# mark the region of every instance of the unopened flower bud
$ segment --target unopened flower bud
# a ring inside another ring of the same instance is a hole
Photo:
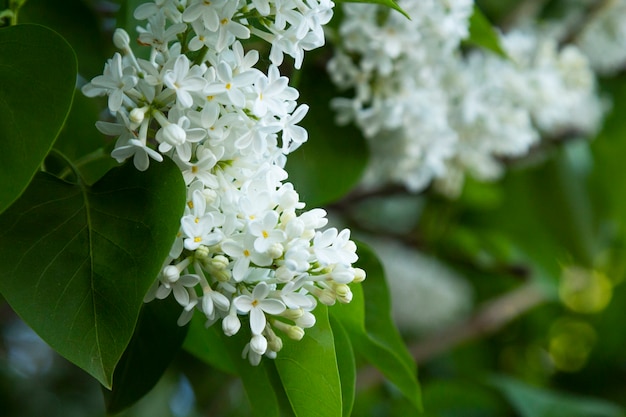
[[[226,268],[229,264],[229,261],[225,256],[221,255],[215,255],[211,260],[211,266],[217,270],[222,270]]]
[[[271,246],[268,250],[267,254],[273,259],[276,259],[282,256],[284,249],[283,245],[279,243],[275,243],[271,245]]]
[[[235,335],[240,330],[241,324],[239,319],[236,314],[230,314],[224,318],[222,322],[222,326],[224,334],[229,337]]]
[[[364,270],[360,268],[353,268],[354,276],[353,283],[359,283],[365,280],[366,276],[366,274]]]
[[[268,345],[267,340],[263,335],[258,334],[254,335],[253,335],[250,341],[250,346],[251,350],[260,355],[264,354],[266,352]]]
[[[115,46],[119,49],[124,50],[128,49],[130,44],[130,38],[128,34],[125,30],[121,28],[117,28],[114,32],[113,37],[113,42]]]
[[[200,245],[196,250],[194,255],[196,259],[202,262],[206,262],[208,260],[210,251],[209,252],[209,248],[205,245]]]
[[[167,282],[172,283],[176,282],[180,277],[180,272],[178,268],[176,266],[172,265],[168,265],[163,269],[162,274],[163,277]]]
[[[268,340],[268,351],[278,352],[282,349],[283,345],[282,339],[278,336],[274,335],[275,336]]]
[[[333,290],[325,289],[320,292],[320,293],[318,297],[319,301],[323,304],[330,306],[334,305],[336,301],[336,295]]]
[[[305,333],[303,329],[301,327],[297,326],[289,326],[289,328],[287,332],[286,333],[289,338],[293,340],[298,341],[302,339]]]
[[[316,318],[315,317],[312,313],[305,311],[301,317],[295,320],[296,325],[297,325],[302,328],[310,328],[314,326],[316,322]]]
[[[186,140],[186,133],[184,129],[178,125],[173,123],[169,123],[164,126],[158,131],[156,135],[156,139],[161,143],[165,142],[172,146],[178,146],[183,144]]]
[[[134,124],[140,125],[142,121],[143,121],[145,116],[145,112],[144,108],[133,108],[130,113],[129,116],[129,120]]]
[[[288,282],[292,280],[294,276],[294,274],[289,268],[284,265],[276,269],[275,274],[275,278],[280,282],[284,283]]]
[[[341,284],[343,285],[336,286],[338,287],[334,289],[337,295],[337,300],[342,303],[348,303],[352,300],[353,296],[353,295],[350,289],[347,285]]]
[[[301,307],[296,309],[286,309],[279,315],[289,320],[295,321],[304,315],[304,311]]]

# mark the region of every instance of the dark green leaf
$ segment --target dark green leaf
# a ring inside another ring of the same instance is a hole
[[[73,105],[67,120],[56,141],[53,148],[59,151],[70,160],[79,172],[85,183],[92,185],[111,169],[119,165],[110,155],[112,148],[113,142],[105,138],[95,127],[95,123],[98,119],[101,108],[98,101],[87,97],[78,91],[74,98]],[[61,178],[70,178],[73,173],[65,160],[52,153],[45,162],[46,170]]]
[[[155,300],[143,306],[132,338],[113,375],[113,385],[111,393],[104,391],[108,412],[116,413],[130,406],[147,394],[157,383],[171,362],[179,351],[187,332],[187,327],[181,327],[177,325],[177,320],[181,312],[181,306],[170,296],[165,300]]]
[[[504,58],[508,57],[501,45],[499,37],[496,31],[492,25],[482,12],[476,4],[470,19],[469,37],[466,42],[489,50]]]
[[[338,126],[333,122],[335,115],[329,104],[335,93],[335,89],[328,78],[324,69],[312,65],[303,71],[301,83],[297,86],[301,93],[301,102],[309,103],[310,109],[301,124],[309,133],[309,140],[289,156],[286,168],[293,183],[301,198],[310,207],[320,206],[338,200],[354,187],[361,177],[366,164],[368,155],[367,146],[364,139],[355,126]]]
[[[333,336],[328,317],[328,308],[323,305],[318,305],[314,311],[316,318],[316,325],[307,330],[303,339],[297,342],[284,338],[284,345],[275,360],[277,370],[294,413],[298,417],[321,416],[334,417],[342,415],[342,394]],[[311,398],[324,399],[312,407],[310,402]]]
[[[501,391],[521,417],[550,417],[557,416],[580,417],[622,417],[625,411],[618,406],[609,402],[598,399],[564,394],[530,386],[514,379],[503,377],[494,377],[491,384]]]
[[[410,16],[399,6],[395,0],[338,0],[338,3],[346,2],[363,3],[377,4],[389,7],[399,12],[405,16],[410,19]]]
[[[337,357],[337,362],[340,376],[341,384],[343,407],[343,416],[347,417],[351,416],[355,398],[356,382],[356,365],[354,351],[348,334],[339,321],[332,315],[329,317],[335,343],[335,349]]]
[[[356,265],[367,272],[367,278],[362,284],[352,286],[353,298],[349,304],[336,305],[331,309],[331,313],[344,327],[348,333],[356,352],[363,356],[386,376],[419,411],[422,407],[420,389],[417,379],[416,372],[417,368],[397,330],[391,318],[389,295],[382,266],[372,251],[364,245],[359,245],[359,260]]]
[[[108,54],[105,44],[113,44],[109,38],[105,39],[100,29],[102,25],[95,13],[83,0],[64,0],[61,5],[57,2],[48,0],[28,0],[19,12],[19,22],[24,23],[34,23],[43,25],[57,32],[67,40],[75,52],[78,59],[78,68],[81,75],[89,79],[103,72],[104,62]]]
[[[52,146],[63,125],[71,106],[76,78],[76,59],[71,48],[63,38],[49,29],[36,25],[18,25],[0,29],[0,175],[2,179],[0,186],[0,213],[7,209],[24,191],[41,165]]]
[[[177,167],[170,160],[154,163],[147,172],[139,172],[130,164],[114,169],[92,187],[70,184],[44,173],[39,173],[21,198],[0,218],[0,291],[12,307],[51,347],[96,378],[107,388],[111,387],[113,372],[132,335],[145,293],[156,277],[178,230],[186,196],[184,183]]]
[[[237,372],[233,363],[230,359],[230,354],[220,335],[222,332],[219,322],[207,329],[203,324],[206,320],[203,316],[195,315],[192,320],[189,327],[189,331],[184,342],[184,349],[206,363],[226,373],[236,374]]]
[[[207,363],[225,372],[237,374],[241,379],[255,417],[277,417],[281,416],[282,389],[271,360],[264,358],[258,366],[252,366],[247,359],[242,358],[243,348],[250,338],[250,331],[242,328],[237,334],[231,337],[225,336],[218,324],[212,326],[208,329],[204,328],[204,318],[197,315],[192,320],[189,332],[184,345],[185,349]],[[242,327],[247,325],[242,323]]]

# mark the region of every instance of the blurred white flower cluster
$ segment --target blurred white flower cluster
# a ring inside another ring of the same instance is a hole
[[[589,59],[591,65],[597,73],[604,75],[610,75],[626,68],[626,19],[626,0],[612,0],[600,2],[600,6],[590,17],[586,14],[584,8],[569,7],[571,16],[569,20],[582,20],[586,23],[576,37],[576,43]],[[589,0],[579,0],[583,6],[588,5]]]
[[[507,57],[483,50],[461,51],[461,42],[469,34],[469,21],[474,5],[472,0],[405,0],[398,3],[410,16],[411,20],[394,11],[384,10],[374,5],[344,4],[344,17],[339,28],[335,55],[328,65],[329,74],[339,88],[353,92],[353,96],[336,98],[332,102],[339,123],[355,122],[367,139],[371,150],[371,160],[363,182],[369,186],[390,182],[402,184],[412,191],[422,190],[434,181],[444,191],[453,195],[459,192],[467,173],[483,181],[498,178],[503,170],[503,159],[523,156],[544,137],[556,136],[573,131],[579,134],[591,134],[596,131],[603,113],[603,105],[597,94],[595,77],[584,54],[572,44],[561,48],[549,29],[530,27],[517,28],[502,36],[501,41]]]
[[[179,233],[156,283],[146,296],[146,301],[172,294],[183,309],[179,324],[187,324],[196,309],[205,314],[208,326],[220,320],[224,333],[230,336],[241,330],[240,316],[248,316],[252,338],[243,351],[253,365],[259,363],[263,355],[273,358],[283,345],[275,329],[297,341],[316,321],[312,312],[318,301],[328,305],[352,300],[348,283],[364,280],[365,272],[351,266],[357,259],[355,244],[350,239],[350,230],[318,230],[328,224],[324,209],[305,210],[284,169],[287,154],[307,140],[307,132],[298,125],[309,108],[305,105],[297,106],[298,92],[278,70],[285,54],[292,56],[299,68],[305,51],[324,44],[322,25],[331,20],[333,3],[329,0],[159,0],[138,6],[135,17],[148,23],[139,29],[138,43],[151,47],[148,61],[134,56],[128,34],[119,28],[114,35],[114,44],[120,49],[106,65],[103,73],[82,88],[87,96],[108,95],[108,107],[118,122],[98,122],[101,132],[118,137],[112,156],[120,162],[132,158],[138,170],[148,170],[150,159],[161,162],[166,155],[180,167],[187,187],[187,202]],[[270,43],[268,74],[256,69],[259,51],[245,51],[240,41],[254,35]]]

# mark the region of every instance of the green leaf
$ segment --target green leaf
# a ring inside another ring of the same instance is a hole
[[[134,334],[114,372],[112,392],[104,391],[108,413],[117,413],[135,403],[154,388],[182,346],[188,327],[181,327],[176,323],[181,311],[181,307],[171,296],[164,300],[156,300],[144,305],[141,311]]]
[[[289,155],[286,167],[290,179],[303,200],[311,207],[321,206],[335,201],[342,197],[356,185],[361,178],[367,162],[368,152],[364,138],[355,126],[338,126],[333,122],[335,115],[329,104],[336,92],[324,69],[311,64],[303,71],[301,81],[298,87],[301,93],[301,101],[309,104],[311,108],[301,124],[309,132],[309,140],[294,152]]]
[[[89,79],[102,73],[108,53],[104,44],[111,44],[110,35],[104,36],[100,29],[102,26],[94,10],[83,0],[65,0],[61,3],[48,0],[28,0],[19,12],[19,22],[24,23],[34,23],[43,25],[59,33],[72,47],[78,59],[78,68],[81,75]]]
[[[410,16],[398,5],[396,1],[392,0],[338,0],[338,3],[348,2],[359,3],[364,3],[377,4],[389,7],[399,12],[409,19],[410,19]]]
[[[466,41],[467,43],[487,49],[504,58],[508,57],[501,45],[499,36],[493,26],[482,12],[478,6],[474,5],[473,15],[470,18],[469,37]]]
[[[329,318],[335,343],[335,348],[339,373],[341,382],[341,392],[343,404],[343,416],[347,417],[351,416],[355,398],[356,384],[356,364],[354,350],[348,334],[339,321],[331,315]]]
[[[206,319],[200,315],[195,314],[189,326],[189,330],[183,346],[186,351],[192,354],[204,362],[226,373],[233,374],[237,374],[235,366],[231,360],[229,351],[220,335],[222,332],[219,322],[207,329],[204,325]]]
[[[119,165],[110,155],[113,145],[113,141],[107,139],[96,129],[95,124],[102,109],[98,101],[87,97],[78,91],[74,98],[73,105],[67,120],[56,141],[53,148],[60,151],[63,155],[72,161],[73,165],[77,168],[85,182],[90,185],[95,183],[111,169]],[[46,171],[55,173],[63,179],[71,173],[65,161],[60,160],[59,170],[54,171],[49,157],[46,161]]]
[[[131,163],[115,169],[92,187],[66,183],[46,173],[39,173],[21,198],[0,218],[0,291],[12,307],[52,348],[99,380],[105,387],[110,388],[114,369],[131,338],[145,294],[157,275],[177,233],[186,198],[185,187],[178,169],[170,160],[153,164],[147,172],[138,172]]]
[[[367,278],[362,284],[352,286],[353,298],[349,304],[336,305],[331,309],[331,313],[344,327],[348,333],[356,352],[364,357],[382,372],[388,380],[395,384],[402,393],[413,405],[417,410],[421,410],[422,406],[420,389],[416,374],[417,367],[406,347],[391,318],[389,295],[382,266],[371,249],[361,244],[358,249],[359,259],[356,265],[367,272]]]
[[[63,125],[71,106],[76,78],[76,58],[69,44],[60,36],[51,30],[37,25],[17,25],[7,28],[0,29],[0,97],[0,176],[3,180],[0,186],[0,213],[6,210],[24,191],[38,170],[53,144]]]
[[[225,336],[219,325],[214,325],[206,329],[204,325],[205,318],[196,314],[192,320],[187,339],[184,344],[185,349],[210,365],[226,372],[238,375],[241,379],[255,417],[281,417],[281,409],[282,395],[279,381],[272,361],[264,358],[258,366],[252,366],[247,359],[242,358],[243,347],[250,341],[250,332],[246,323],[242,323],[242,329],[235,335],[231,337]]]
[[[612,403],[603,400],[575,395],[568,395],[530,386],[514,379],[500,376],[492,378],[491,382],[494,387],[501,391],[521,417],[550,417],[557,416],[580,417],[620,417],[624,415],[624,410]]]
[[[277,370],[294,413],[298,417],[334,417],[342,415],[342,393],[332,330],[330,326],[327,307],[319,304],[314,311],[316,318],[316,325],[307,330],[302,340],[294,341],[284,338],[284,347],[277,355],[275,362]],[[310,398],[321,399],[312,408]]]

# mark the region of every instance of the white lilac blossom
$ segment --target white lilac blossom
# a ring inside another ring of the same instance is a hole
[[[576,43],[588,58],[593,68],[599,73],[609,75],[624,69],[626,65],[626,23],[626,0],[603,1],[601,7],[596,11],[580,33],[576,37]],[[581,16],[580,19],[589,19],[589,16]]]
[[[318,303],[349,302],[353,296],[347,284],[364,280],[365,272],[351,265],[358,259],[348,230],[322,229],[327,223],[324,209],[305,210],[284,169],[286,155],[307,140],[307,131],[298,126],[309,106],[296,104],[299,93],[277,69],[285,54],[294,56],[296,68],[301,65],[304,51],[324,44],[322,27],[331,18],[333,3],[327,0],[175,1],[162,0],[141,5],[135,12],[135,18],[149,21],[140,29],[138,42],[151,48],[148,60],[137,58],[129,46],[129,35],[119,28],[113,37],[120,51],[106,65],[103,73],[82,88],[87,96],[108,95],[108,108],[117,122],[98,122],[101,132],[118,137],[112,156],[120,162],[132,157],[137,170],[149,169],[150,160],[160,162],[167,156],[179,166],[187,188],[187,201],[176,240],[158,278],[144,300],[161,299],[172,294],[183,310],[177,323],[184,326],[198,309],[205,315],[207,327],[219,321],[225,334],[231,336],[241,330],[243,317],[247,316],[252,339],[243,351],[252,364],[258,364],[262,356],[274,357],[283,344],[275,329],[298,341],[316,321],[312,311]],[[257,50],[245,51],[239,40],[254,36],[271,42],[270,65],[267,74],[254,67],[261,56]]]
[[[371,158],[363,180],[365,187],[390,182],[402,184],[412,191],[420,191],[433,182],[443,191],[453,195],[459,192],[466,174],[482,180],[492,180],[501,176],[504,166],[501,160],[523,156],[544,137],[556,136],[569,132],[591,135],[597,130],[603,111],[603,106],[597,95],[595,77],[585,57],[574,44],[559,48],[558,41],[549,31],[533,27],[518,29],[501,36],[507,58],[482,50],[461,51],[461,42],[467,35],[473,2],[469,0],[429,1],[400,1],[399,5],[411,16],[411,21],[395,11],[384,10],[375,5],[344,4],[344,18],[338,30],[336,52],[328,67],[330,76],[340,89],[354,91],[353,97],[337,97],[332,102],[339,123],[353,122],[361,129],[370,146]]]

